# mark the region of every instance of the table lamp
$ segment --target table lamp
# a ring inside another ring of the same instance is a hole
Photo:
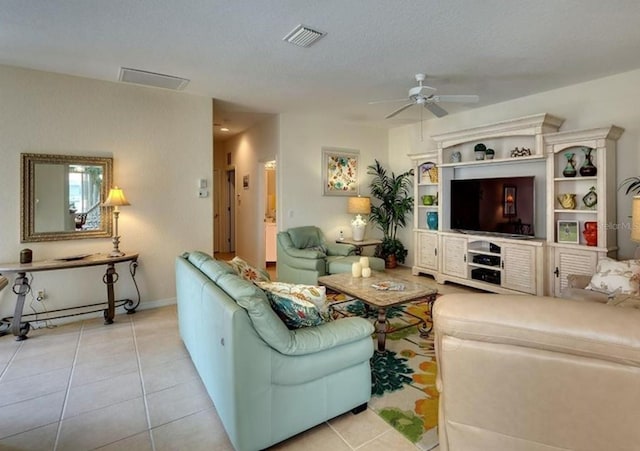
[[[112,251],[109,255],[109,257],[118,257],[126,255],[121,251],[119,249],[119,245],[120,237],[118,233],[119,206],[129,206],[130,204],[127,200],[121,188],[115,187],[110,189],[107,200],[101,205],[105,207],[114,207],[113,213],[115,222],[115,230],[113,238],[113,245],[114,247]]]
[[[640,196],[634,196],[632,200],[632,208],[631,231],[631,240],[635,242],[640,242]],[[640,247],[637,247],[635,254],[635,258],[640,258]]]
[[[371,211],[371,207],[370,198],[358,196],[349,198],[348,203],[348,213],[356,214],[356,218],[351,222],[352,234],[352,239],[355,241],[363,241],[367,222],[362,218],[362,214],[368,215]]]

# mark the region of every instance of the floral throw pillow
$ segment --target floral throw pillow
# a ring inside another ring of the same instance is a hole
[[[592,277],[590,282],[585,288],[587,289],[606,293],[610,295],[615,294],[637,294],[638,292],[640,277],[640,260],[634,260],[617,261],[609,258],[604,258],[599,261],[597,267],[596,272]]]
[[[239,257],[235,257],[228,262],[238,275],[244,279],[253,282],[269,282],[270,278],[269,274],[264,270],[251,266],[250,264]]]
[[[303,327],[316,326],[330,320],[329,306],[326,302],[326,288],[316,286],[284,283],[282,282],[256,282],[257,285],[264,290],[274,310],[290,329]]]

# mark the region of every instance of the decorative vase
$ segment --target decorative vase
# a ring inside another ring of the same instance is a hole
[[[432,211],[431,212],[427,212],[426,216],[426,220],[428,228],[431,230],[437,230],[438,228],[438,212]]]
[[[579,171],[581,176],[595,176],[597,173],[597,168],[593,165],[592,160],[592,153],[593,149],[588,147],[583,147],[582,149],[585,154],[585,160]]]
[[[385,259],[385,268],[388,269],[392,269],[397,267],[397,259],[395,254],[389,254]]]
[[[583,235],[588,246],[597,246],[597,232],[598,234],[597,225],[597,221],[585,221],[584,226]]]
[[[422,198],[423,205],[430,206],[434,204],[434,196],[432,195],[423,195]]]
[[[564,154],[567,159],[567,163],[562,173],[564,177],[574,177],[578,174],[577,173],[575,166],[574,153],[568,152]]]

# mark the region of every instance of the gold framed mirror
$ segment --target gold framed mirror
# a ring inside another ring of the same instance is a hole
[[[24,153],[21,156],[21,242],[31,242],[112,237],[112,217],[108,207],[102,206],[112,182],[113,159],[108,157],[98,157]]]

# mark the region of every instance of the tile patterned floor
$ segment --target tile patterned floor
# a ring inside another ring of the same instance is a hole
[[[27,341],[16,342],[11,334],[0,338],[0,450],[209,450],[224,451],[233,449],[214,408],[179,337],[175,305],[158,309],[142,310],[133,315],[118,314],[114,324],[105,327],[100,318],[81,321],[57,327],[32,330]],[[344,414],[275,446],[274,450],[336,451],[345,450],[415,450],[415,446],[368,409],[359,415]],[[469,291],[455,286],[437,286],[442,291]],[[401,269],[404,274],[410,274],[409,270]]]

